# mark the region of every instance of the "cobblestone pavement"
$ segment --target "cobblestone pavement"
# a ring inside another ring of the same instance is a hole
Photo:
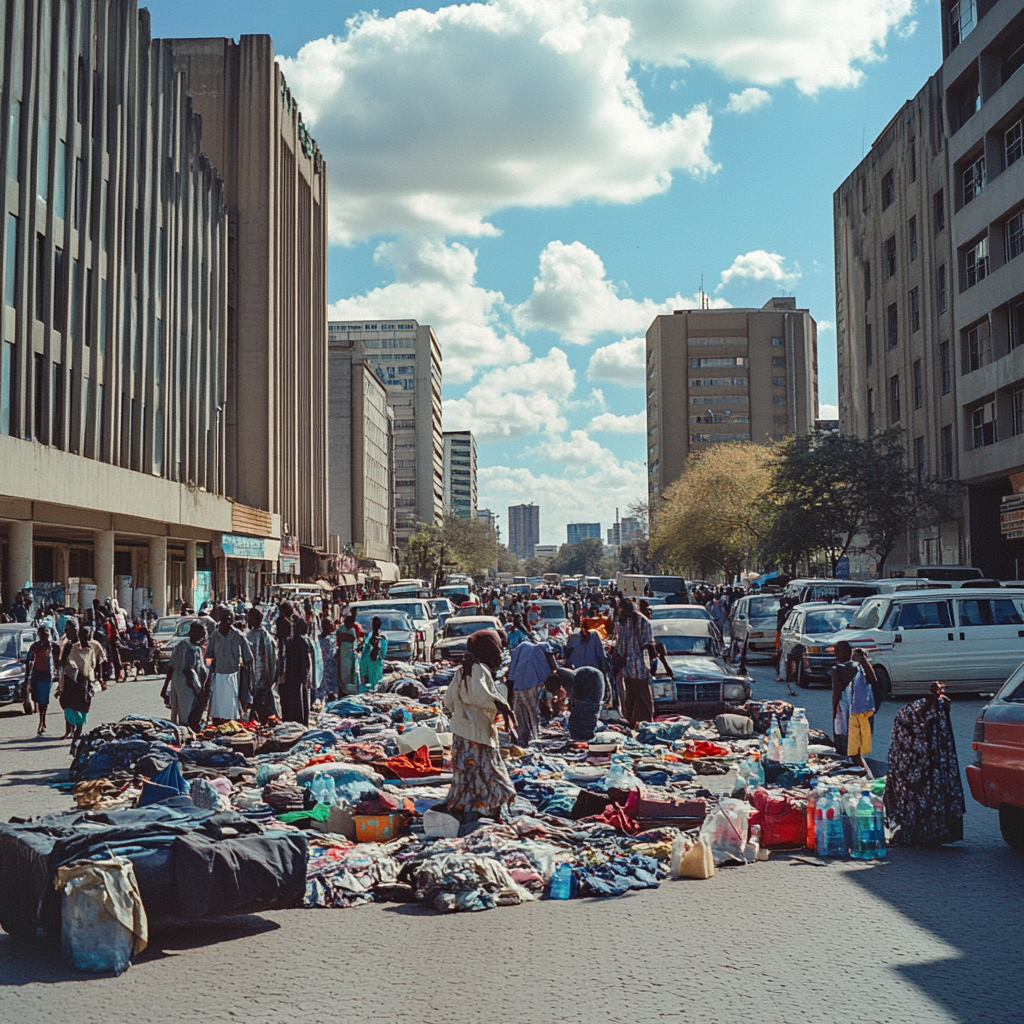
[[[1021,905],[1024,860],[1002,845],[995,814],[969,799],[963,844],[929,851],[892,850],[887,861],[866,865],[845,862],[816,867],[781,855],[754,866],[722,870],[707,882],[680,881],[618,899],[536,903],[484,913],[444,916],[406,905],[375,905],[344,911],[282,911],[156,934],[141,960],[120,978],[84,976],[68,968],[49,949],[0,937],[0,1018],[6,1021],[173,1022],[200,1014],[204,1021],[332,1022],[374,1019],[445,1024],[509,1022],[594,1024],[655,1021],[802,1024],[977,1022],[981,1024],[1022,1021],[1018,960],[1024,944]],[[66,771],[67,747],[55,738],[35,738],[33,718],[0,708],[0,817],[69,809],[69,798],[46,786]],[[92,724],[132,712],[161,713],[158,680],[115,685],[93,701]],[[970,760],[971,727],[981,702],[957,700],[953,709],[961,764]],[[793,699],[807,708],[812,726],[827,727],[829,697],[814,688]],[[786,695],[767,668],[757,667],[756,697]],[[880,712],[875,755],[884,758],[894,705]]]

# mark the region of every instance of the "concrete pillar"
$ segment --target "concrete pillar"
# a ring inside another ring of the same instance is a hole
[[[168,606],[167,568],[167,536],[152,537],[149,542],[149,585],[152,590],[152,606],[162,615],[167,615],[172,611]]]
[[[196,607],[195,596],[195,587],[197,568],[197,545],[195,540],[186,540],[185,545],[184,595],[184,599],[192,609]]]
[[[115,533],[111,530],[94,532],[94,563],[95,581],[97,588],[96,597],[101,602],[105,602],[107,598],[115,596],[113,587],[114,565],[114,551]]]
[[[9,556],[9,578],[10,584],[9,593],[4,595],[7,605],[12,602],[15,594],[33,582],[33,521],[16,520],[8,522]]]

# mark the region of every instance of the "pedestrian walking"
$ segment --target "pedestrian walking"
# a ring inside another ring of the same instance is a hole
[[[70,729],[65,735],[71,738],[70,756],[75,757],[91,704],[94,686],[97,660],[101,655],[97,653],[98,644],[93,640],[91,628],[86,626],[77,631],[69,622],[67,627],[68,639],[61,652],[60,704],[64,711],[65,720]]]
[[[252,711],[258,721],[265,723],[272,717],[280,718],[281,712],[276,688],[278,683],[276,649],[274,641],[264,624],[264,614],[259,608],[251,607],[246,611],[247,627],[246,640],[252,653]]]
[[[26,666],[26,689],[36,706],[38,713],[37,735],[45,734],[47,713],[54,675],[54,658],[57,648],[51,639],[49,626],[40,625],[38,629],[38,639],[30,646]]]
[[[313,648],[307,634],[307,626],[304,619],[298,618],[291,623],[291,634],[284,646],[283,673],[278,685],[283,720],[296,722],[309,726],[310,696],[313,680],[314,657]]]
[[[231,614],[227,606],[223,605],[219,607],[218,625],[208,639],[207,657],[211,659],[211,669],[209,715],[215,725],[239,718],[241,712],[239,676],[241,665],[252,666],[252,652],[242,632],[234,627]]]
[[[625,599],[620,602],[617,624],[617,637],[616,650],[622,667],[623,687],[623,715],[634,729],[641,721],[650,721],[654,717],[653,695],[650,684],[651,673],[648,656],[652,663],[657,654],[653,641],[653,634],[650,620],[640,614],[630,600]]]
[[[364,642],[359,665],[360,679],[359,692],[372,692],[378,690],[383,674],[383,662],[387,655],[388,643],[387,637],[381,632],[382,622],[380,616],[374,616],[371,623],[371,632]]]
[[[336,636],[338,689],[340,695],[349,695],[357,693],[359,688],[356,648],[358,637],[356,629],[356,618],[354,614],[350,613],[345,615],[342,626],[338,630]]]
[[[174,646],[161,694],[165,704],[170,710],[171,720],[175,725],[186,725],[198,732],[209,694],[205,688],[208,678],[202,647],[206,640],[205,627],[197,621],[190,624],[188,636]]]

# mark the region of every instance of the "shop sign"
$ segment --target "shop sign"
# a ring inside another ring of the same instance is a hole
[[[221,541],[222,550],[225,556],[246,559],[262,560],[264,556],[264,539],[232,534],[223,534]]]
[[[340,574],[355,575],[358,571],[358,558],[352,555],[341,555],[338,560]]]
[[[298,536],[285,534],[281,537],[280,552],[281,559],[293,558],[298,559],[300,556],[300,544]]]

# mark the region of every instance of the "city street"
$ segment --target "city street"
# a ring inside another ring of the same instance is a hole
[[[664,882],[660,888],[616,899],[534,903],[477,914],[440,915],[418,907],[390,904],[343,910],[281,911],[155,934],[139,962],[120,978],[84,976],[65,965],[48,946],[17,944],[0,935],[0,1012],[10,1021],[173,1021],[190,1007],[208,1020],[306,1021],[371,1019],[428,1022],[558,1021],[577,1022],[729,1021],[786,1022],[1019,1022],[1019,979],[1013,966],[1024,943],[1020,899],[1024,862],[1001,842],[995,813],[968,800],[964,843],[937,850],[892,850],[885,862],[814,864],[794,855],[773,855],[768,863],[721,870],[711,880]],[[14,708],[0,710],[0,817],[70,809],[71,799],[48,785],[62,778],[68,758],[57,707],[49,736],[36,739],[34,720]],[[158,679],[113,685],[94,700],[92,725],[132,712],[162,714]],[[957,699],[952,710],[961,765],[970,760],[971,728],[981,702]],[[829,694],[814,688],[793,699],[807,708],[812,727],[827,727]],[[756,697],[785,697],[770,668],[753,664]],[[895,704],[880,713],[875,756],[884,759]]]

